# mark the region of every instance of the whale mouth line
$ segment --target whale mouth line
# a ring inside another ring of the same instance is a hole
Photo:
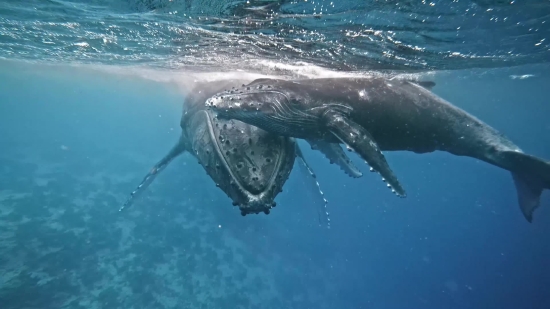
[[[274,183],[276,179],[276,173],[272,174],[264,190],[263,190],[257,194],[252,193],[244,187],[239,178],[235,176],[234,172],[229,164],[220,147],[217,142],[213,145],[220,159],[221,158],[222,163],[230,175],[231,178],[234,182],[241,193],[246,196],[246,201],[243,201],[243,204],[239,204],[239,208],[246,213],[258,213],[272,208],[273,203],[267,202],[265,200],[270,190],[274,187]],[[206,111],[201,111],[206,114],[208,121],[207,120],[209,134],[215,137],[211,115]],[[282,158],[278,156],[275,162],[276,166],[275,170],[280,169]]]

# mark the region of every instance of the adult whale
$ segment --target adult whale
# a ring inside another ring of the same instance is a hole
[[[279,136],[239,121],[217,119],[214,113],[205,108],[204,103],[206,99],[218,92],[252,80],[229,79],[195,83],[188,91],[184,101],[182,117],[180,123],[182,133],[177,143],[149,172],[120,209],[120,211],[130,206],[139,194],[143,192],[166,166],[182,153],[189,152],[194,156],[213,180],[233,201],[233,205],[239,206],[242,215],[263,212],[267,214],[275,204],[274,199],[281,191],[293,167],[296,156],[317,187],[318,191],[322,194],[314,173],[305,160],[299,147],[293,138]],[[340,166],[342,170],[352,177],[360,177],[361,173],[352,163],[339,146],[320,141],[311,143],[312,147],[324,153],[327,158]],[[327,202],[323,197],[325,208]]]
[[[379,172],[390,188],[398,195],[404,197],[406,193],[391,169],[381,151],[409,150],[420,154],[440,150],[456,155],[473,157],[510,171],[516,186],[520,208],[526,219],[531,223],[534,210],[539,206],[542,189],[550,189],[550,163],[539,158],[526,154],[510,140],[485,123],[434,94],[429,89],[434,83],[372,77],[374,78],[337,78],[294,80],[262,79],[256,80],[232,93],[222,92],[207,100],[206,105],[218,113],[219,118],[240,120],[276,134],[298,138],[316,139],[332,143],[343,143],[356,152],[371,166],[371,171]]]

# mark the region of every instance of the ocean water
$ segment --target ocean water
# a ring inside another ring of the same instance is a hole
[[[352,180],[300,141],[329,203],[331,229],[318,223],[316,194],[308,191],[308,179],[295,167],[271,214],[242,216],[189,153],[176,159],[127,212],[117,210],[151,166],[167,152],[179,136],[179,123],[186,85],[196,80],[228,78],[242,74],[274,75],[287,78],[399,73],[437,82],[432,91],[498,129],[528,153],[550,160],[550,63],[550,11],[548,1],[422,1],[418,2],[366,1],[38,1],[0,1],[0,237],[0,309],[109,308],[308,308],[377,309],[550,308],[550,194],[544,192],[532,224],[523,219],[509,172],[473,159],[438,152],[422,155],[405,152],[389,152],[385,155],[409,193],[406,199],[396,199],[371,173]],[[369,168],[352,154],[353,161],[364,172]]]

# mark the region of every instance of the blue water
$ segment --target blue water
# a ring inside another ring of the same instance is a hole
[[[250,2],[257,10],[246,10],[246,1],[203,3],[199,1],[34,1],[0,2],[0,127],[0,309],[101,308],[316,308],[360,309],[458,308],[550,309],[550,195],[545,191],[532,223],[525,221],[518,207],[515,189],[509,172],[473,159],[441,153],[422,154],[391,152],[385,155],[407,190],[408,198],[398,199],[370,172],[359,179],[350,179],[318,153],[302,147],[330,204],[331,230],[318,223],[316,198],[308,190],[308,179],[295,167],[271,214],[242,216],[191,155],[180,156],[159,176],[132,208],[122,214],[117,210],[144,175],[177,141],[185,86],[192,80],[233,76],[236,68],[253,73],[306,77],[406,68],[438,84],[432,91],[498,129],[528,153],[550,160],[548,39],[549,35],[547,2],[518,2],[519,9],[500,2],[435,2],[434,6],[403,2],[377,4],[376,9],[385,14],[407,13],[434,15],[430,8],[451,12],[454,5],[508,17],[520,26],[486,28],[491,18],[459,22],[469,31],[466,39],[416,42],[427,49],[414,56],[384,35],[390,25],[403,28],[395,36],[439,29],[416,25],[405,31],[405,19],[365,18],[377,2],[335,4],[327,20],[288,15],[315,7],[332,8],[326,2]],[[369,28],[383,31],[376,43],[329,43],[314,38],[341,33],[339,26],[368,34]],[[279,25],[262,24],[251,30],[242,20],[258,17],[261,12],[278,12]],[[308,28],[308,41],[270,33],[290,26]],[[297,44],[292,52],[263,43],[271,41]],[[381,51],[393,51],[398,57],[381,61]],[[354,155],[354,163],[366,172],[368,167]],[[440,22],[453,29],[457,17]],[[241,47],[241,53],[232,52],[224,44]],[[352,27],[338,22],[354,16]],[[223,19],[233,33],[219,28]],[[327,56],[323,48],[341,51]],[[448,58],[452,55],[486,55]],[[507,54],[510,47],[518,53]],[[308,24],[320,20],[325,24]]]

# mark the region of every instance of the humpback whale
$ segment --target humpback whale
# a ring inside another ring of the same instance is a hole
[[[369,78],[327,78],[296,80],[258,79],[231,93],[223,92],[214,95],[205,102],[206,106],[217,113],[219,118],[239,120],[282,136],[345,144],[349,149],[354,151],[371,166],[371,171],[378,172],[391,190],[399,196],[406,197],[406,192],[381,151],[411,151],[417,153],[427,153],[435,151],[443,151],[459,156],[467,156],[481,160],[511,172],[517,191],[519,206],[526,220],[531,223],[534,210],[538,207],[543,189],[550,189],[550,162],[525,153],[504,135],[467,112],[453,105],[430,91],[435,83],[373,77]]]
[[[262,213],[268,214],[275,205],[274,199],[281,191],[293,167],[296,156],[314,181],[320,194],[323,195],[314,173],[306,161],[294,138],[280,136],[236,120],[218,119],[215,114],[204,106],[205,100],[218,92],[228,89],[233,85],[251,81],[233,79],[210,82],[197,83],[189,90],[184,102],[180,126],[182,130],[179,140],[173,147],[145,176],[120,209],[120,211],[130,206],[133,202],[153,181],[158,174],[174,159],[187,151],[194,156],[212,179],[233,201],[233,206],[239,206],[242,215]],[[318,141],[311,143],[312,148],[319,150],[332,162],[338,165],[346,173],[352,177],[361,177],[361,173],[338,145]],[[325,212],[327,201],[323,197]]]

